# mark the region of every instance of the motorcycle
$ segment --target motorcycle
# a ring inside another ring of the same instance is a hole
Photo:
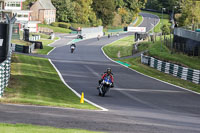
[[[107,92],[109,92],[110,89],[112,85],[112,82],[110,76],[106,76],[108,77],[105,77],[103,81],[101,83],[99,87],[99,96],[100,96],[104,97]]]
[[[71,53],[73,53],[75,49],[75,46],[71,46]]]
[[[100,40],[100,36],[98,34],[97,40],[99,41]]]

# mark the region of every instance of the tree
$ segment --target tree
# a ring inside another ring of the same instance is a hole
[[[93,0],[93,2],[92,6],[97,16],[97,17],[101,19],[104,26],[106,26],[112,24],[114,16],[115,6],[114,0]]]
[[[171,34],[170,33],[170,27],[166,24],[165,24],[161,27],[162,33],[164,36],[164,42],[165,40],[165,35]]]
[[[74,3],[73,3],[69,0],[52,0],[52,2],[55,7],[57,11],[56,10],[56,15],[57,21],[66,22],[76,22],[76,20],[74,10],[75,6]]]
[[[200,23],[200,3],[195,1],[185,0],[181,0],[180,7],[181,5],[181,16],[178,20],[179,26],[183,26],[190,25],[192,24],[194,28],[195,24],[196,24]]]
[[[134,18],[135,20],[136,15],[137,17],[138,15],[139,14],[141,10],[139,9],[144,8],[145,4],[147,1],[148,0],[124,0],[124,4],[126,8],[130,13],[129,14],[129,19],[130,17],[132,22]]]
[[[119,8],[118,10],[118,14],[121,15],[122,21],[121,19],[122,23],[126,23],[127,21],[128,15],[129,15],[127,10],[124,8]]]

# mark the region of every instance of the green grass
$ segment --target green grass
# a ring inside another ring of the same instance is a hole
[[[124,43],[122,40],[118,40],[117,42],[110,44],[104,47],[103,49],[108,56],[112,58],[116,61],[121,61],[127,63],[131,65],[130,68],[131,68],[146,75],[159,79],[166,82],[170,83],[198,92],[200,92],[200,85],[193,83],[189,81],[186,81],[176,77],[163,73],[157,70],[143,64],[141,64],[141,62],[140,57],[136,58],[122,59],[121,60],[116,58],[119,49],[123,49],[119,47],[121,46],[126,48],[126,44],[127,42]],[[160,58],[162,58],[166,60],[169,59],[173,62],[179,62],[179,64],[186,64],[192,68],[199,68],[200,66],[200,60],[199,58],[189,57],[185,55],[179,54],[173,54],[171,55],[168,49],[164,46],[162,52],[158,51],[160,50],[160,44],[161,43],[157,42],[154,44],[147,42],[143,42],[141,48],[138,48],[142,51],[148,49],[150,50],[150,54],[151,54]],[[118,50],[114,50],[117,48]],[[118,46],[119,45],[120,43],[120,46]]]
[[[45,34],[41,33],[30,33],[30,36],[35,35],[40,35],[41,38],[46,39],[50,39],[50,35]]]
[[[38,26],[40,27],[44,27],[52,29],[55,33],[69,33],[72,31],[69,29],[57,27],[52,26],[43,24],[39,24]]]
[[[141,64],[141,60],[139,56],[138,58],[134,58],[119,60],[125,62],[132,65],[129,67],[139,72],[144,74],[155,78],[172,84],[177,85],[181,87],[189,89],[200,93],[200,85],[193,83],[189,81],[186,81],[176,77],[172,76],[168,74],[166,74],[155,69],[143,64]]]
[[[112,43],[109,45],[103,48],[103,49],[108,56],[112,58],[118,58],[118,54],[120,50],[120,57],[128,56],[132,55],[133,44],[134,42],[133,43],[134,39],[134,36],[129,36]]]
[[[141,24],[143,20],[143,17],[140,15],[139,14],[137,22],[133,25],[135,26],[139,26],[139,24]]]
[[[43,38],[40,40],[38,41],[41,41],[43,44],[43,49],[35,49],[35,53],[45,55],[54,48],[47,45],[50,44],[59,39],[58,37],[54,37],[56,38],[53,40],[47,39],[43,39]]]
[[[25,40],[18,40],[14,39],[10,41],[15,44],[27,46],[32,45],[32,43],[24,41]]]
[[[171,62],[180,65],[194,69],[196,69],[200,70],[200,58],[198,57],[187,56],[187,55],[180,53],[175,53],[171,54],[171,50],[169,49],[164,45],[162,45],[162,50],[161,47],[161,41],[159,40],[154,43],[150,42],[144,42],[139,45],[139,51],[149,50],[148,55],[151,56],[152,56],[156,58],[161,60]]]
[[[97,108],[87,103],[81,104],[80,103],[80,99],[70,90],[66,87],[60,79],[56,71],[47,59],[30,56],[23,55],[13,54],[11,68],[11,79],[8,87],[6,88],[4,97],[0,99],[1,104],[2,103],[17,103],[49,106],[66,107],[84,109],[97,109]]]
[[[56,128],[44,126],[26,125],[28,124],[0,124],[0,129],[1,133],[99,133],[101,132],[87,131],[89,130],[73,129],[66,129]]]
[[[154,27],[154,32],[159,33],[157,32],[161,32],[162,22],[163,21],[163,24],[171,25],[170,21],[169,20],[169,15],[167,14],[163,14],[163,20],[162,18],[162,13],[159,13],[147,11],[143,11],[141,12],[153,14],[158,16],[160,19],[160,21],[158,25],[156,25],[155,29]]]

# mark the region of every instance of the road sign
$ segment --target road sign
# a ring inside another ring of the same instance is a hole
[[[146,27],[128,27],[128,32],[146,32]]]

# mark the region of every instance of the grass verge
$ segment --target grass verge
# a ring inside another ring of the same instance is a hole
[[[171,54],[171,50],[167,47],[164,45],[162,45],[162,50],[161,47],[161,41],[159,40],[154,43],[150,42],[144,42],[139,45],[139,50],[141,51],[148,50],[148,55],[164,61],[170,62],[176,64],[186,67],[188,67],[194,69],[200,70],[200,58],[198,57],[187,56],[187,55],[180,53],[175,53]]]
[[[56,27],[48,25],[42,24],[38,24],[39,27],[44,27],[52,29],[55,33],[70,33],[71,31],[72,30],[64,28],[58,27]]]
[[[66,107],[84,109],[97,109],[97,108],[87,103],[81,104],[80,103],[80,99],[70,90],[63,84],[53,66],[49,63],[48,59],[29,56],[23,55],[13,54],[11,68],[11,79],[8,87],[6,88],[4,97],[0,100],[1,103],[18,103],[34,105],[42,105],[49,106]]]
[[[143,11],[141,12],[147,13],[154,14],[152,15],[157,15],[160,19],[160,21],[158,25],[156,25],[155,29],[154,27],[154,32],[158,33],[161,32],[162,22],[163,21],[163,24],[171,25],[171,24],[169,20],[169,15],[167,14],[163,14],[163,19],[162,18],[162,14],[160,13],[153,12],[147,11]]]
[[[139,14],[137,22],[134,24],[135,27],[140,25],[142,23],[143,19],[144,18],[140,15]]]
[[[50,44],[59,39],[58,37],[54,37],[56,38],[53,40],[41,38],[43,39],[39,40],[40,41],[43,43],[43,49],[35,49],[35,53],[45,55],[54,48],[47,45]]]
[[[128,36],[130,37],[126,37],[110,44],[111,45],[108,45],[105,47],[103,49],[108,56],[112,58],[116,58],[121,57],[128,56],[132,55],[133,45],[134,36]]]
[[[23,124],[0,124],[0,129],[1,133],[99,133],[101,132],[87,131],[89,130],[73,129],[66,129],[56,128],[44,126],[38,126]]]
[[[28,46],[32,45],[32,43],[24,41],[25,40],[18,40],[14,39],[10,41],[12,42],[10,43],[12,43],[20,45]]]
[[[116,61],[121,61],[127,63],[131,65],[130,68],[131,68],[139,72],[144,74],[161,80],[169,83],[195,91],[200,93],[200,85],[193,83],[192,82],[183,80],[178,78],[161,72],[155,69],[151,68],[150,67],[143,64],[141,64],[141,60],[140,57],[136,58],[122,59],[116,59],[116,56],[118,52],[119,51],[114,49],[117,47],[118,49],[122,49],[118,44],[122,45],[122,46],[127,44],[121,44],[124,42],[120,40],[122,40],[123,39],[119,40],[114,43],[108,45],[103,48],[103,49],[108,56],[112,58]],[[153,46],[147,47],[153,52],[155,48],[159,49],[160,47],[159,42]],[[161,53],[157,51],[157,52],[154,53],[160,53],[158,56],[163,56],[168,58],[169,54],[167,51],[165,53],[164,50]],[[178,56],[177,58],[184,60],[183,56],[181,55],[174,55],[174,54],[170,57],[176,58],[172,56]],[[143,46],[144,48],[142,49],[146,49],[147,46]],[[197,65],[200,62],[199,59],[197,64],[196,62]],[[187,61],[191,60],[189,56],[188,58],[189,60]],[[190,63],[193,64],[194,62]],[[165,48],[164,48],[165,50],[167,49]],[[159,48],[156,47],[158,47],[159,45]],[[123,46],[125,47],[127,46]],[[195,61],[197,62],[197,60]]]

